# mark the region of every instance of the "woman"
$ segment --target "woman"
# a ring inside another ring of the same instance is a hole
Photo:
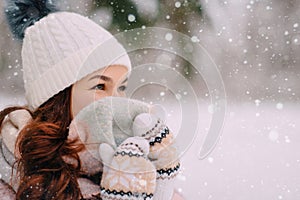
[[[12,31],[18,38],[23,39],[22,54],[25,94],[28,105],[24,107],[11,107],[3,110],[0,114],[1,134],[1,143],[0,168],[3,181],[0,182],[0,192],[10,193],[7,197],[14,199],[14,189],[17,199],[101,199],[100,195],[99,186],[111,172],[107,171],[101,179],[102,169],[101,163],[96,163],[98,167],[93,167],[93,173],[85,173],[80,164],[90,162],[82,156],[86,147],[76,138],[69,138],[69,127],[74,117],[85,107],[95,101],[108,96],[124,96],[128,75],[131,69],[131,64],[126,51],[111,34],[90,20],[77,14],[66,12],[57,12],[51,1],[13,1],[8,4],[6,14]],[[17,172],[11,176],[11,172],[15,159]],[[96,57],[88,57],[96,50]],[[108,199],[105,195],[102,199]],[[94,162],[91,166],[95,166]]]

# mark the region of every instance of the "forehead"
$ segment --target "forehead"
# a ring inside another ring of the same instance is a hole
[[[88,80],[95,76],[106,76],[111,78],[112,79],[119,79],[123,78],[123,79],[127,77],[128,69],[126,66],[122,65],[112,65],[98,70],[90,74],[83,79]]]

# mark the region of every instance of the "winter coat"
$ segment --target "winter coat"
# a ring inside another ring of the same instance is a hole
[[[16,199],[15,194],[17,190],[19,181],[15,174],[16,174],[16,168],[14,165],[15,160],[14,151],[16,140],[18,135],[20,131],[26,124],[31,118],[30,114],[25,110],[16,110],[18,111],[11,112],[5,119],[1,127],[2,127],[0,137],[0,196],[2,200],[12,200]],[[100,190],[99,184],[94,183],[93,181],[89,179],[87,175],[83,174],[82,177],[78,177],[78,182],[82,193],[85,199],[101,199],[99,194]],[[90,156],[80,156],[88,159],[80,160],[83,164],[84,170],[82,170],[88,174],[92,173],[95,174],[101,174],[102,167],[101,163],[97,162],[89,157]],[[12,170],[14,166],[13,177],[12,174]]]

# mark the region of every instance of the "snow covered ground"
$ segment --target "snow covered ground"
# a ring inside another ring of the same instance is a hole
[[[177,180],[177,189],[189,200],[207,199],[222,200],[269,200],[282,199],[295,200],[300,199],[300,125],[300,104],[290,103],[249,103],[241,103],[227,106],[227,114],[221,138],[213,152],[203,160],[199,160],[199,151],[209,124],[209,114],[204,106],[200,115],[200,128],[196,139],[186,153],[182,156],[183,170]]]

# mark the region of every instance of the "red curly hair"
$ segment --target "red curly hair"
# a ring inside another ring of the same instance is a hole
[[[53,199],[59,200],[74,199],[83,199],[77,180],[80,170],[80,162],[78,154],[85,147],[76,140],[72,141],[67,140],[68,134],[68,127],[72,120],[70,107],[71,97],[71,86],[52,97],[33,112],[30,112],[32,116],[32,120],[21,130],[18,136],[14,152],[18,152],[16,164],[17,164],[17,172],[20,182],[16,195],[16,199],[30,199],[35,200],[46,199],[44,200]],[[1,125],[6,115],[15,110],[24,109],[29,110],[24,107],[11,107],[3,110],[0,114],[0,123]],[[63,158],[65,155],[76,160],[76,164],[70,164],[65,162]]]

